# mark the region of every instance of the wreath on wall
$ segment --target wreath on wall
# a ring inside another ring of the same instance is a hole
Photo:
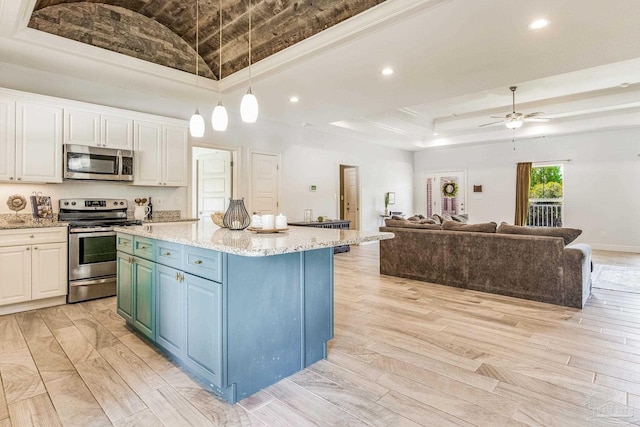
[[[459,187],[457,183],[453,182],[447,182],[443,184],[442,188],[442,192],[443,196],[449,198],[453,198],[457,196],[459,189]]]

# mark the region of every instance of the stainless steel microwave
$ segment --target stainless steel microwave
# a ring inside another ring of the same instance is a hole
[[[64,144],[64,178],[70,180],[94,180],[117,181],[133,181],[133,151],[100,147]]]

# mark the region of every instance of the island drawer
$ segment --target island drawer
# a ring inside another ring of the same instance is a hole
[[[183,257],[183,253],[182,246],[178,244],[162,241],[155,241],[155,246],[156,254],[155,258],[157,263],[178,269],[182,269]]]
[[[133,255],[133,236],[124,234],[117,233],[116,244],[117,250]]]
[[[133,250],[133,254],[140,257],[151,261],[155,261],[155,248],[157,241],[141,237],[135,236],[134,239]]]
[[[190,247],[184,247],[183,268],[185,272],[210,280],[221,282],[222,280],[222,253],[215,251],[206,249]]]

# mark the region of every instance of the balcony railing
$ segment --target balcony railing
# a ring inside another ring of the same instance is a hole
[[[562,209],[563,204],[562,199],[530,199],[528,216],[527,221],[527,226],[562,227],[563,222]]]

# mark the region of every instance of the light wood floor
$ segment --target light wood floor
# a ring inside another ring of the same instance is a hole
[[[397,278],[378,276],[378,245],[366,245],[336,256],[335,339],[330,343],[329,358],[233,406],[219,400],[131,332],[115,312],[114,298],[0,317],[0,426],[168,426],[205,425],[304,426],[308,425],[435,426],[460,425],[468,426],[533,425],[549,426],[626,425],[640,421],[640,296],[596,289],[587,307],[582,311]]]

